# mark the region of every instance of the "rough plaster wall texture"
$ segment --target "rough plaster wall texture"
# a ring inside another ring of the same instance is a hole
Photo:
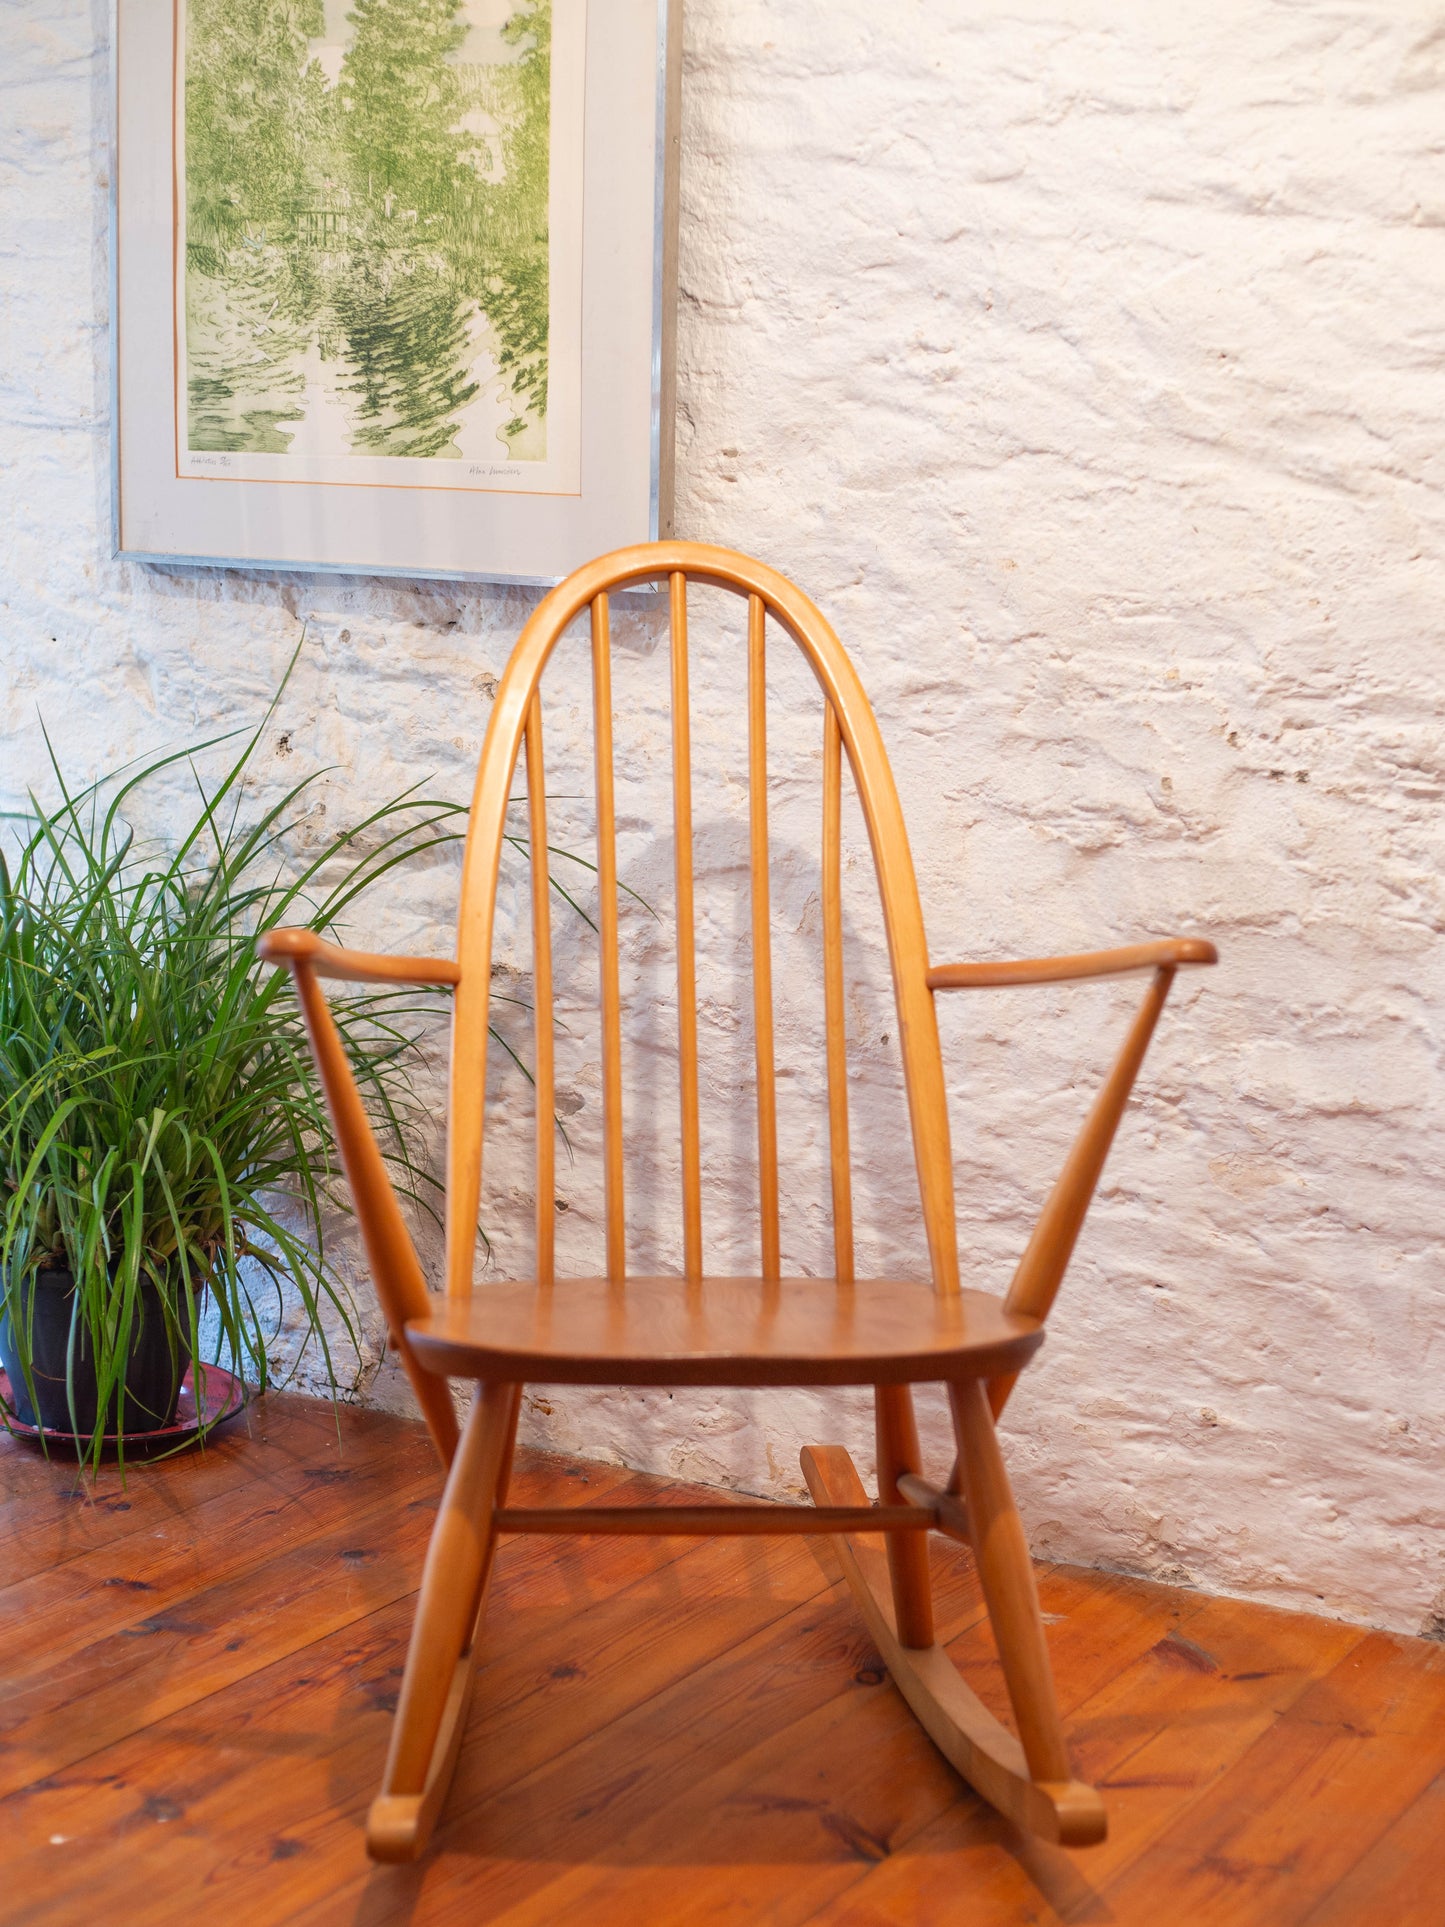
[[[1442,1611],[1442,1010],[1441,498],[1445,27],[1424,0],[1148,9],[1092,2],[688,0],[679,351],[679,531],[761,552],[814,593],[854,653],[876,702],[913,835],[935,956],[1027,955],[1185,929],[1215,935],[1226,961],[1177,989],[1041,1354],[1007,1415],[1013,1469],[1035,1548],[1416,1629]],[[260,709],[306,620],[309,640],[276,728],[277,773],[329,762],[336,809],[421,780],[466,795],[495,679],[529,603],[520,594],[350,579],[148,570],[108,558],[105,8],[75,0],[3,0],[3,531],[5,792],[41,774],[37,706],[86,770]],[[1001,1287],[1131,1004],[1127,985],[958,997],[944,1008],[966,1275]],[[699,847],[709,960],[702,984],[711,1263],[748,1263],[752,1187],[739,845],[736,634],[709,617],[697,632]],[[541,1394],[526,1419],[533,1438],[773,1493],[796,1489],[798,1444],[843,1435],[872,1462],[858,1399]],[[796,950],[780,974],[790,1262],[827,1266],[816,968],[816,709],[778,661],[777,930]],[[884,1160],[859,1176],[860,1257],[882,1268],[920,1258],[866,861],[849,824],[855,1141]],[[633,903],[624,917],[631,1113],[646,1133],[629,1195],[635,1258],[677,1256],[666,928]],[[664,916],[670,903],[666,731],[655,615],[620,624],[626,879]],[[560,1163],[564,1254],[580,1266],[600,1250],[596,1053],[579,1018],[593,957],[584,927],[562,919],[558,952],[579,1017],[563,1046],[574,1164]],[[526,1100],[508,1079],[489,1151],[497,1273],[527,1262]],[[367,918],[375,942],[446,950],[455,868],[438,862]],[[557,786],[582,792],[586,684],[574,649],[548,719]],[[529,959],[518,935],[504,955],[524,991]],[[945,1456],[941,1409],[927,1403],[929,1449]]]

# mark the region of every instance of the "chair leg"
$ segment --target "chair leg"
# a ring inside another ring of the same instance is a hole
[[[848,1583],[894,1682],[940,1751],[984,1798],[1019,1825],[1047,1839],[1078,1848],[1103,1840],[1108,1827],[1102,1801],[1093,1787],[1069,1779],[1032,1588],[1032,1573],[1020,1530],[1012,1548],[998,1522],[1013,1509],[990,1421],[987,1437],[969,1453],[965,1443],[981,1430],[966,1398],[959,1450],[970,1485],[970,1520],[988,1519],[989,1527],[978,1526],[979,1563],[1011,1690],[1019,1673],[1018,1654],[1029,1657],[1027,1630],[1030,1623],[1037,1637],[1032,1654],[1043,1680],[1013,1692],[1021,1729],[1032,1752],[986,1709],[961,1678],[948,1652],[936,1642],[920,1647],[905,1640],[894,1603],[897,1567],[890,1567],[878,1535],[840,1535],[832,1540]],[[853,1506],[866,1504],[866,1493],[845,1447],[816,1445],[802,1450],[802,1467],[813,1498],[818,1505]],[[1032,1609],[1032,1621],[1016,1600],[1021,1572]],[[983,1475],[966,1471],[970,1459]],[[1014,1629],[1022,1617],[1024,1638]]]
[[[998,1444],[985,1383],[970,1378],[948,1387],[959,1454],[971,1539],[992,1626],[1030,1775],[1038,1781],[1063,1782],[1071,1775],[1042,1625],[1031,1559]]]
[[[382,1787],[367,1816],[367,1849],[374,1859],[391,1861],[413,1859],[423,1851],[444,1801],[460,1746],[471,1692],[476,1636],[485,1599],[495,1538],[492,1515],[506,1494],[519,1409],[521,1386],[489,1383],[478,1386],[473,1406],[450,1470],[428,1551]]]
[[[908,1648],[929,1648],[934,1640],[929,1553],[926,1533],[890,1534],[887,1549],[896,1625],[901,1643]],[[907,1385],[875,1386],[875,1431],[880,1504],[893,1505],[905,1503],[896,1483],[902,1474],[921,1472],[922,1464],[911,1390]]]

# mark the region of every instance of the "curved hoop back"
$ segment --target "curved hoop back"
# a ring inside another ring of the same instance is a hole
[[[952,1166],[941,1056],[918,889],[899,801],[880,731],[860,680],[833,630],[813,603],[782,575],[738,552],[676,540],[622,549],[584,566],[544,597],[522,631],[497,692],[480,762],[464,857],[457,955],[461,973],[454,1011],[447,1172],[447,1290],[470,1292],[480,1198],[491,959],[497,886],[509,802],[518,759],[526,742],[537,1004],[537,1264],[539,1281],[552,1277],[552,1131],[551,1000],[540,678],[558,639],[583,610],[591,610],[601,913],[604,1140],[608,1276],[625,1276],[618,958],[608,595],[659,578],[670,587],[685,1275],[701,1276],[696,1007],[693,952],[691,770],[688,724],[687,583],[722,587],[748,599],[749,763],[763,1274],[776,1279],[779,1269],[776,1123],[773,1106],[763,676],[766,617],[771,616],[803,651],[825,696],[823,850],[825,983],[836,1272],[843,1283],[853,1274],[845,1076],[841,906],[838,874],[841,759],[846,752],[863,812],[876,867],[893,979],[912,1138],[933,1281],[941,1293],[959,1289]]]

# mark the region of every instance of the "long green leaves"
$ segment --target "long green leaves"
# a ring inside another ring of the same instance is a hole
[[[294,1291],[335,1385],[328,1326],[357,1346],[353,1306],[325,1248],[326,1209],[340,1202],[334,1140],[286,976],[257,964],[257,933],[290,922],[330,931],[358,897],[396,869],[461,836],[462,806],[410,791],[315,843],[312,813],[304,857],[289,856],[318,771],[255,813],[242,810],[259,728],[210,787],[198,759],[229,739],[214,739],[73,792],[51,752],[58,804],[32,803],[0,871],[0,1274],[24,1350],[21,1281],[44,1266],[69,1267],[77,1280],[71,1336],[84,1332],[97,1366],[100,1413],[87,1449],[98,1457],[106,1429],[125,1430],[125,1371],[146,1281],[159,1289],[172,1344],[200,1359],[208,1331],[216,1355],[257,1388],[268,1382],[266,1288]],[[333,1010],[386,1156],[404,1191],[425,1208],[436,1187],[418,1140],[411,1076],[416,1044],[441,1009],[436,992],[360,989],[334,999]],[[192,824],[171,848],[147,844],[130,825],[146,785],[189,764],[198,797]]]

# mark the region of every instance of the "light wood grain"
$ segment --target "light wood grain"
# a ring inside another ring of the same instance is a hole
[[[1011,1311],[1046,1320],[1056,1298],[1124,1110],[1169,991],[1174,972],[1171,965],[1155,969],[1141,1005],[1114,1066],[1098,1094],[1039,1217],[1012,1280],[1006,1301]],[[1001,1414],[1015,1382],[1014,1375],[1003,1375],[989,1389],[994,1416]]]
[[[1010,1317],[992,1295],[968,1290],[942,1298],[919,1280],[867,1280],[843,1292],[829,1279],[704,1278],[685,1291],[670,1277],[633,1277],[623,1288],[605,1279],[562,1278],[544,1295],[527,1282],[498,1282],[469,1300],[438,1300],[433,1316],[412,1322],[409,1338],[426,1370],[468,1379],[518,1379],[543,1383],[756,1385],[775,1384],[902,1384],[963,1372],[987,1375],[1022,1365],[1043,1340],[1038,1321]]]
[[[626,1276],[625,1185],[621,1060],[621,1021],[610,623],[609,601],[605,592],[596,594],[591,603],[599,909],[599,952],[601,999],[603,1094],[603,1146],[605,1189],[607,1276],[618,1281]]]
[[[702,1277],[702,1241],[698,1057],[691,748],[686,571],[676,570],[669,576],[671,700],[673,759],[678,1035],[684,1276],[693,1283]]]
[[[926,981],[927,954],[913,863],[882,738],[856,671],[821,613],[791,582],[767,566],[735,552],[696,543],[666,542],[622,550],[585,566],[542,600],[525,626],[494,702],[475,793],[464,868],[458,954],[464,974],[459,989],[453,1062],[457,1068],[448,1167],[448,1288],[470,1290],[472,1254],[466,1225],[475,1226],[482,1143],[481,1123],[458,1128],[459,1117],[476,1113],[477,1066],[486,1067],[485,1014],[495,891],[511,781],[532,696],[561,634],[595,598],[649,581],[666,583],[671,606],[675,578],[717,586],[764,604],[765,616],[801,648],[835,714],[874,855],[899,1018],[899,1033],[930,1275],[943,1292],[958,1288],[958,1266],[947,1112],[933,996]]]
[[[1072,1775],[1057,1708],[1027,1543],[1004,1467],[985,1390],[976,1379],[950,1384],[949,1393],[963,1473],[966,1506],[975,1553],[1025,1758],[1033,1779],[1044,1782],[1068,1782]]]
[[[650,1386],[873,1385],[881,1502],[867,1518],[886,1539],[891,1601],[885,1613],[855,1556],[849,1571],[870,1626],[885,1628],[895,1676],[930,1734],[1012,1818],[1063,1841],[1098,1838],[1103,1818],[1096,1796],[1069,1779],[1027,1557],[990,1420],[1038,1343],[1176,968],[1215,958],[1203,939],[1174,939],[1057,959],[929,966],[912,856],[880,732],[856,672],[819,610],[786,578],[745,556],[699,544],[663,541],[599,558],[547,595],[529,618],[497,691],[478,772],[464,861],[456,964],[336,951],[308,933],[274,933],[265,954],[294,971],[389,1321],[444,1457],[455,1447],[446,1377],[478,1381],[492,1444],[472,1443],[445,1507],[412,1653],[392,1769],[372,1820],[378,1854],[415,1852],[436,1817],[454,1761],[471,1677],[465,1605],[498,1523],[488,1510],[505,1479],[498,1403],[527,1381]],[[1141,969],[1154,972],[1140,1012],[1047,1202],[1005,1302],[960,1286],[949,1130],[935,1002],[938,991],[1105,976]],[[609,596],[647,581],[665,584],[669,619],[683,1278],[627,1280],[618,895]],[[746,601],[747,751],[761,1276],[737,1279],[704,1276],[688,600],[691,583],[722,587]],[[766,649],[769,623],[801,649],[823,694],[822,847],[823,997],[835,1259],[832,1279],[784,1279],[770,922]],[[585,610],[590,613],[596,782],[606,1278],[555,1280],[553,1012],[540,680],[560,637]],[[456,986],[448,1131],[446,1301],[431,1305],[316,984],[320,973]],[[841,863],[842,778],[845,761],[866,827],[883,914],[927,1267],[915,1278],[857,1280],[853,1221]],[[526,747],[536,997],[536,1277],[472,1289],[483,1160],[492,937],[513,777]],[[1023,1747],[997,1728],[937,1655],[927,1532],[973,1540]],[[594,1516],[586,1529],[627,1535],[823,1533],[847,1550],[863,1513],[674,1509],[662,1520],[622,1506]],[[960,1455],[943,1492],[924,1479],[909,1387],[928,1379],[948,1384]],[[551,1536],[580,1530],[566,1513],[502,1507],[505,1530]]]
[[[880,1504],[893,1505],[905,1501],[898,1482],[901,1476],[920,1472],[921,1454],[911,1391],[907,1385],[879,1385],[875,1389],[875,1438]],[[926,1540],[900,1540],[889,1543],[888,1556],[895,1623],[901,1644],[912,1649],[932,1646],[934,1634],[928,1549]]]
[[[872,1505],[826,1508],[812,1506],[711,1504],[706,1506],[617,1508],[591,1506],[560,1509],[503,1508],[495,1518],[498,1532],[542,1535],[600,1535],[674,1537],[830,1535],[851,1532],[874,1532],[917,1536],[928,1532],[934,1519],[917,1505]]]
[[[479,1387],[449,1475],[429,1547],[382,1786],[368,1818],[368,1849],[378,1860],[412,1859],[425,1848],[455,1767],[471,1691],[475,1633],[485,1595],[495,1541],[495,1508],[507,1489],[521,1387],[498,1383]]]
[[[825,705],[823,753],[823,808],[821,852],[825,1011],[825,1044],[828,1102],[829,1150],[835,1274],[840,1284],[850,1284],[855,1276],[847,1072],[846,1017],[841,892],[841,779],[842,745],[838,719],[831,705]]]
[[[766,609],[761,597],[751,594],[748,603],[748,730],[749,756],[750,888],[759,1186],[761,1266],[764,1279],[775,1280],[781,1276],[780,1216],[771,934],[771,899],[769,874],[766,647]]]
[[[966,1506],[956,1494],[936,1486],[918,1474],[904,1473],[897,1476],[895,1483],[902,1497],[910,1503],[918,1506],[931,1515],[936,1529],[962,1544],[972,1545]]]
[[[448,1389],[420,1370],[406,1330],[408,1322],[428,1315],[430,1294],[338,1033],[309,960],[293,950],[289,957],[294,985],[349,1186],[355,1201],[370,1271],[387,1324],[389,1341],[401,1360],[444,1464],[449,1464],[459,1435]]]
[[[456,985],[460,979],[460,966],[453,960],[433,958],[413,958],[364,952],[332,945],[307,928],[281,928],[264,933],[257,941],[257,952],[263,960],[275,964],[307,964],[315,976],[350,981],[443,986]]]
[[[894,1681],[941,1752],[986,1800],[1021,1827],[1065,1844],[1091,1845],[1104,1835],[1103,1807],[1092,1787],[1066,1779],[1043,1783],[1033,1776],[1019,1740],[997,1720],[963,1682],[950,1656],[934,1642],[920,1647],[904,1641],[894,1616],[888,1563],[865,1537],[843,1538],[834,1543],[843,1571]],[[841,1447],[806,1447],[801,1457],[805,1478],[819,1505],[855,1504],[863,1489],[848,1453]]]
[[[555,1273],[555,1060],[554,1003],[550,914],[550,876],[541,698],[535,695],[526,728],[526,768],[528,797],[533,957],[535,1141],[535,1264],[538,1284],[550,1283]]]
[[[1000,987],[1082,980],[1155,969],[1192,965],[1211,965],[1218,961],[1215,945],[1202,939],[1163,939],[1096,952],[1047,958],[1010,961],[958,963],[932,966],[927,973],[928,984],[934,991],[984,987]]]

